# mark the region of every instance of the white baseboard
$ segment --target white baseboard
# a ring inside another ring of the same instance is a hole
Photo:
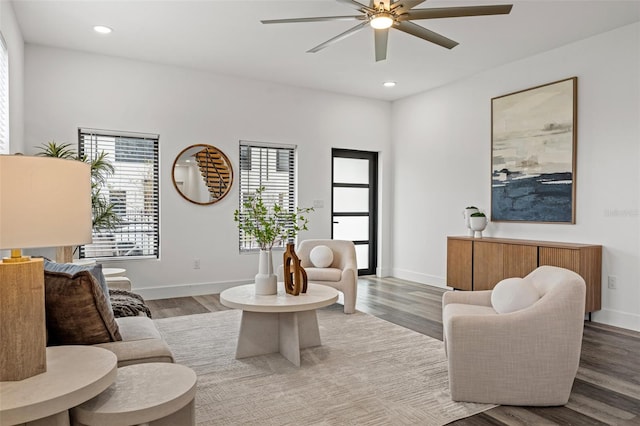
[[[252,280],[239,280],[241,281],[221,282],[199,283],[186,284],[158,287],[134,288],[132,291],[139,294],[146,300],[153,300],[180,297],[184,297],[211,294],[218,294],[228,288],[252,283]]]
[[[420,283],[427,284],[443,288],[447,288],[446,283],[446,279],[443,277],[435,276],[427,274],[395,268],[393,268],[391,272],[388,276],[392,276],[397,278]]]
[[[377,267],[376,270],[376,276],[381,278],[391,276],[393,275],[393,269],[388,267]]]
[[[592,321],[617,327],[623,328],[640,332],[640,315],[624,312],[606,309],[601,310],[592,313]]]

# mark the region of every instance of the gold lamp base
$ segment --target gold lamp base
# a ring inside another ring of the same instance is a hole
[[[31,260],[31,256],[22,256],[22,254],[21,249],[12,249],[11,252],[11,257],[7,258],[7,257],[3,258],[3,262],[6,263],[17,263],[26,262]]]
[[[44,268],[42,259],[29,259],[25,261],[4,261],[0,263],[0,326],[0,381],[19,381],[46,371],[46,336],[44,290]]]

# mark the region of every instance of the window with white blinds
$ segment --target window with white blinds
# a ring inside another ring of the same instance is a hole
[[[8,64],[9,60],[8,55],[8,51],[4,39],[0,33],[0,154],[9,154],[10,152],[9,141],[10,143],[9,134],[9,73]]]
[[[80,258],[129,258],[134,257],[159,258],[159,136],[155,135],[88,129],[79,129],[79,151],[81,156],[85,156],[89,159],[95,159],[102,151],[107,154],[106,159],[114,166],[114,173],[107,178],[99,194],[112,205],[112,210],[119,216],[120,222],[114,229],[93,229],[93,243],[80,248]]]
[[[240,141],[239,153],[240,167],[239,211],[242,216],[243,203],[260,188],[265,187],[261,197],[267,207],[278,204],[285,210],[289,212],[295,212],[295,146],[289,145],[272,144],[244,141]],[[253,237],[246,235],[240,229],[239,234],[239,251],[250,251],[260,249]],[[284,247],[283,243],[273,247]]]

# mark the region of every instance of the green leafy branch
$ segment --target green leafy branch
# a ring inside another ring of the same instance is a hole
[[[268,206],[263,199],[264,187],[260,187],[254,194],[250,195],[242,205],[242,209],[234,211],[234,221],[237,222],[238,228],[246,235],[253,236],[262,250],[270,250],[275,245],[293,238],[302,230],[307,230],[308,217],[304,215],[314,210],[311,208],[296,208],[295,212],[286,211],[278,202]]]

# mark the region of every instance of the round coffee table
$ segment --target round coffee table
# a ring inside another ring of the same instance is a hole
[[[338,300],[338,292],[334,288],[317,284],[308,284],[307,293],[302,293],[298,296],[289,295],[284,290],[282,283],[279,283],[278,293],[274,295],[255,295],[255,284],[245,285],[231,288],[223,291],[220,295],[220,300],[222,304],[228,307],[242,310],[242,317],[236,352],[236,359],[278,352],[295,365],[300,367],[300,349],[321,345],[316,309],[330,305]]]

